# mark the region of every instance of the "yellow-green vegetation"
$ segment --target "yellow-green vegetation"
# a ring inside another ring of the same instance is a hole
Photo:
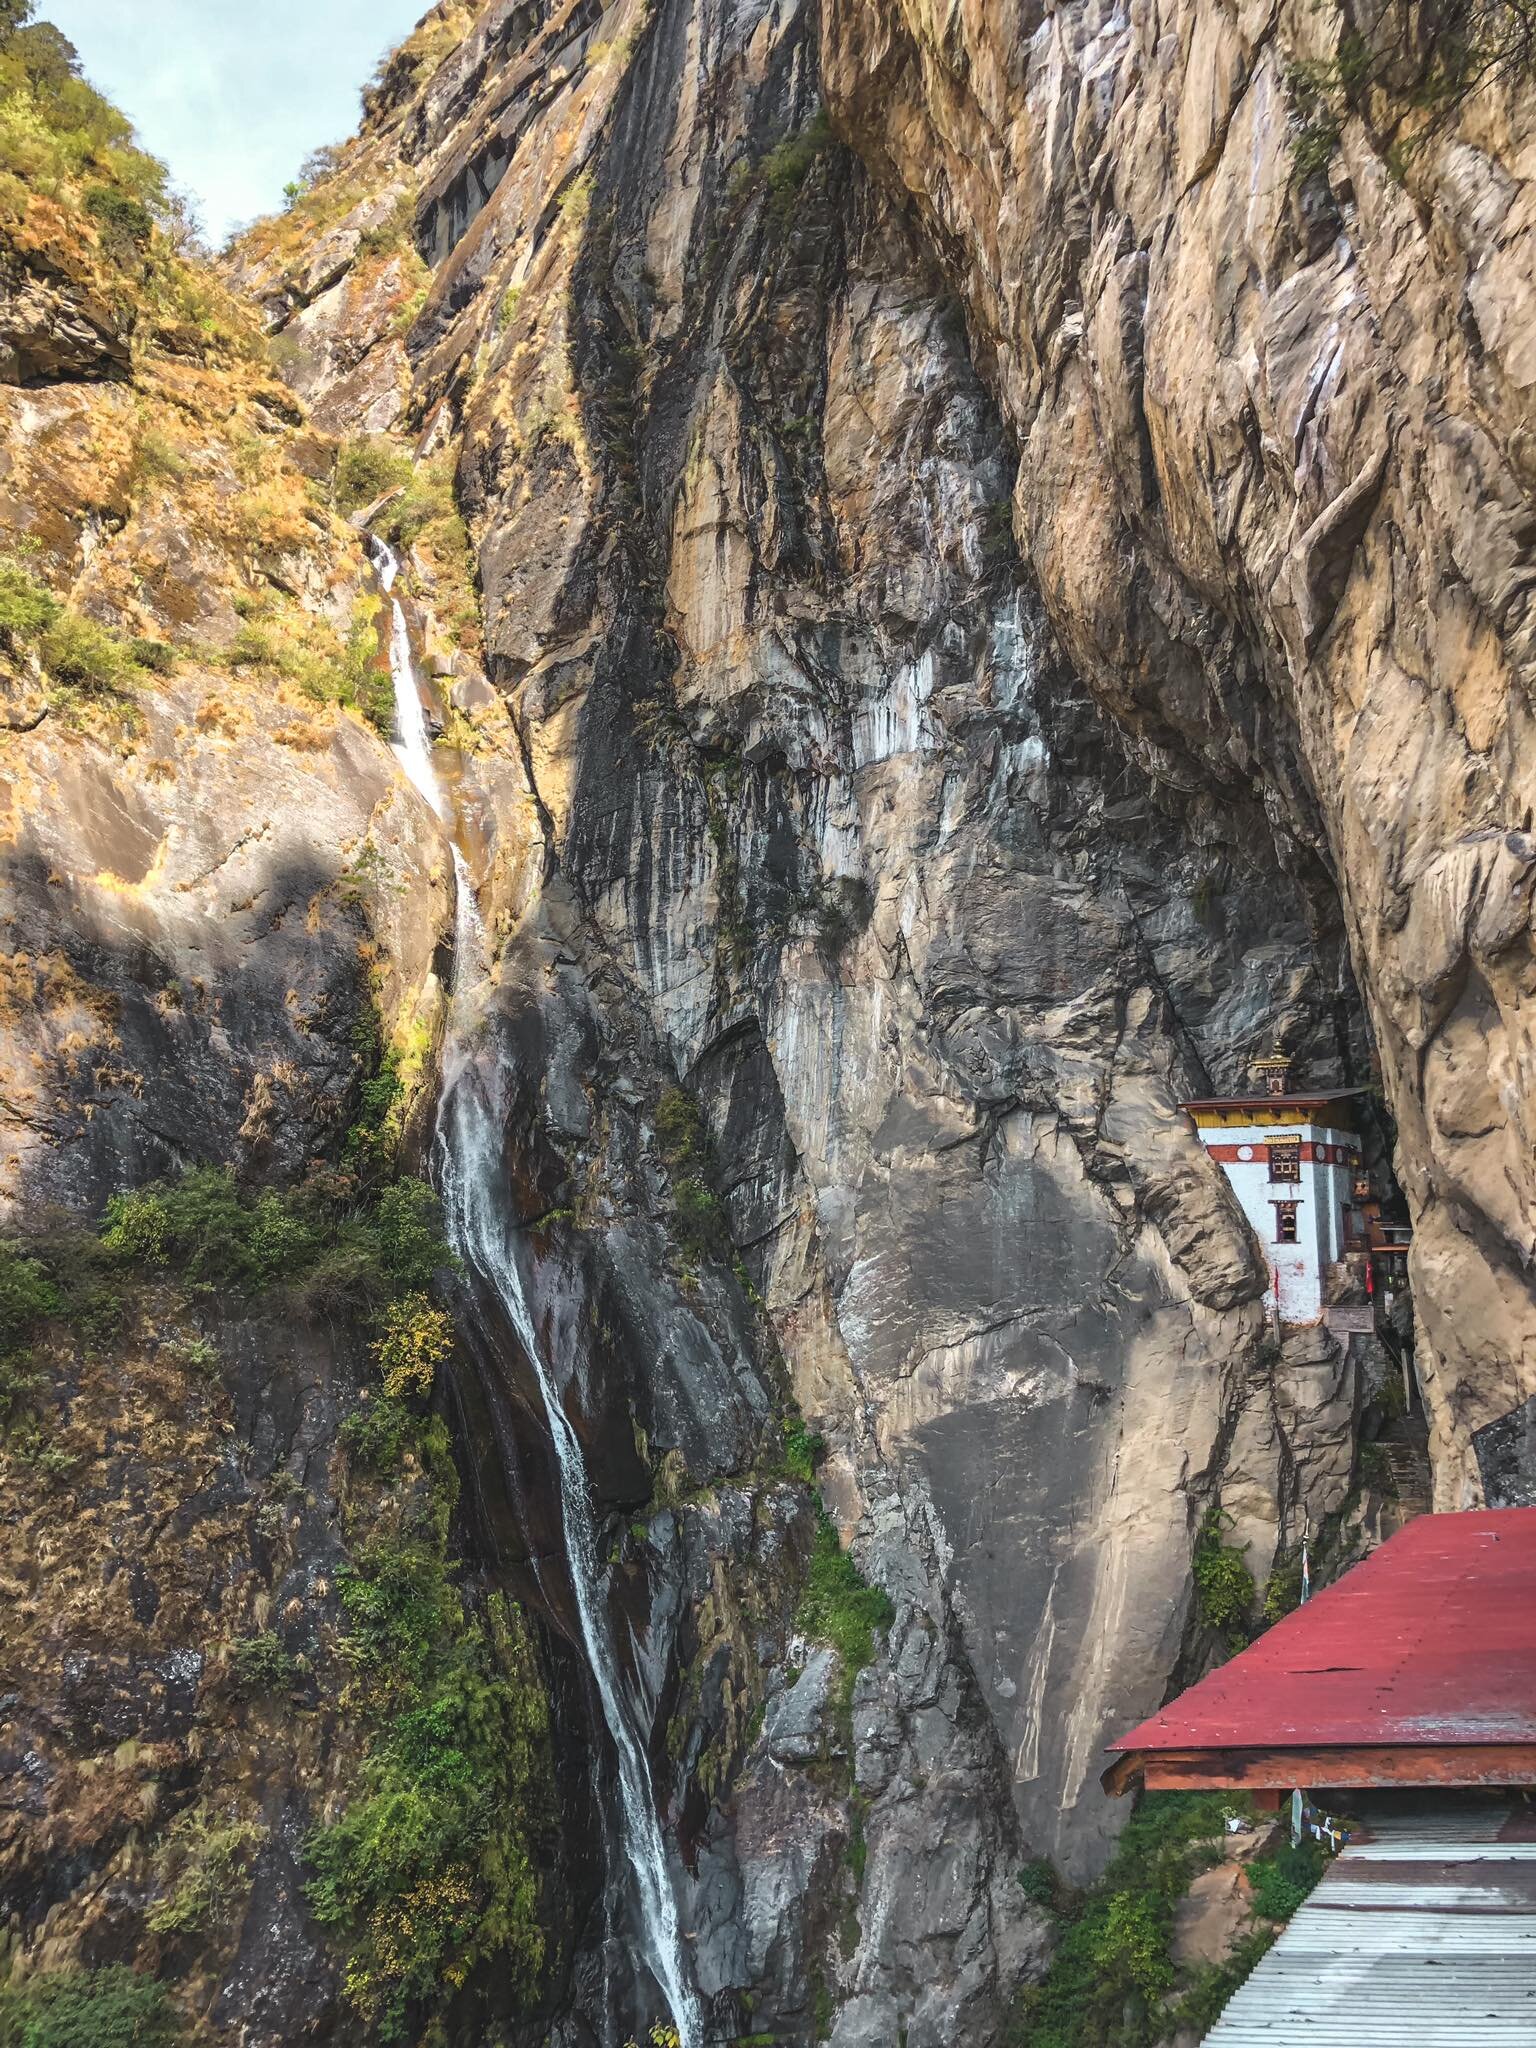
[[[412,550],[423,561],[432,581],[434,603],[444,622],[461,644],[472,649],[478,647],[481,627],[474,553],[468,530],[456,502],[453,454],[446,449],[416,465],[404,491],[387,507],[377,530],[395,547]]]
[[[711,1184],[709,1150],[697,1104],[685,1090],[674,1086],[663,1091],[654,1114],[657,1145],[670,1182],[673,1231],[687,1267],[692,1268],[706,1258],[730,1256],[731,1246],[723,1210]]]
[[[590,215],[596,179],[591,171],[582,171],[567,184],[557,203],[564,229],[573,240],[579,237]]]
[[[31,22],[32,6],[11,6],[0,20],[0,175],[53,199],[72,198],[116,240],[112,254],[133,260],[152,239],[155,209],[163,215],[170,205],[164,166],[136,146],[131,124],[79,76],[78,53],[52,24]]]
[[[453,455],[448,449],[415,464],[404,450],[386,438],[372,435],[345,442],[338,459],[335,484],[336,509],[346,514],[356,513],[390,491],[397,492],[374,522],[374,530],[393,547],[416,552],[430,580],[435,607],[461,644],[471,649],[479,643],[480,614],[475,582],[475,559],[469,533],[456,502]]]
[[[476,10],[470,0],[456,0],[421,23],[401,45],[381,56],[365,97],[365,102],[386,86],[402,96],[415,89],[433,75],[447,56],[460,46],[474,22]]]
[[[801,190],[812,170],[834,139],[826,111],[820,108],[803,129],[783,140],[756,162],[744,160],[735,166],[730,181],[730,195],[735,199],[760,186],[767,194],[770,213],[779,224],[788,224]]]
[[[843,1549],[835,1526],[822,1510],[819,1517],[806,1585],[797,1612],[797,1626],[807,1637],[830,1644],[839,1653],[840,1675],[834,1698],[841,1711],[847,1712],[857,1674],[874,1660],[876,1631],[889,1626],[894,1618],[893,1605],[884,1590],[867,1584],[850,1554]]]
[[[1241,1795],[1155,1793],[1144,1796],[1121,1836],[1109,1866],[1096,1884],[1079,1894],[1051,1881],[1038,1865],[1027,1867],[1026,1890],[1034,1903],[1054,1912],[1059,1924],[1057,1946],[1046,1978],[1020,1995],[1010,2037],[1013,2048],[1149,2048],[1170,2038],[1181,2025],[1208,2025],[1272,1940],[1272,1931],[1256,1930],[1241,1942],[1226,1963],[1181,1974],[1171,1957],[1175,1911],[1195,1876],[1219,1861],[1227,1814],[1248,1811]]]
[[[10,7],[0,23],[0,243],[8,243],[24,263],[35,257],[54,275],[91,288],[142,347],[167,346],[183,357],[262,357],[265,348],[254,316],[235,301],[206,267],[188,259],[194,236],[181,203],[169,189],[165,167],[137,146],[131,122],[81,78],[78,55],[66,38],[49,23],[31,21],[31,6]]]
[[[23,562],[0,559],[0,645],[15,658],[33,652],[59,698],[108,700],[128,697],[142,669],[163,669],[168,651],[152,640],[129,641],[86,615],[63,607]]]
[[[373,1347],[375,1361],[379,1368],[386,1397],[395,1400],[409,1394],[430,1396],[438,1369],[450,1357],[455,1339],[451,1317],[420,1290],[386,1306],[382,1320],[382,1333]]]
[[[351,514],[373,503],[387,492],[405,485],[411,478],[413,467],[410,457],[384,436],[366,436],[347,441],[340,450],[335,471],[334,488],[337,509],[344,514]]]
[[[152,1978],[126,1968],[112,1967],[95,1970],[67,1970],[32,1976],[17,1984],[0,1986],[0,2048],[171,2048],[183,2038],[163,1986]]]
[[[241,248],[255,260],[282,265],[296,261],[322,236],[340,223],[365,196],[359,184],[342,175],[346,161],[346,146],[325,146],[309,154],[298,176],[284,187],[285,211],[259,219],[240,233]]]
[[[235,1814],[213,1815],[200,1805],[179,1814],[161,1841],[155,1859],[155,1880],[162,1896],[146,1917],[150,1931],[167,1936],[205,1932],[228,1919],[249,1891],[252,1860],[268,1834],[265,1826]]]
[[[1378,132],[1391,135],[1386,161],[1395,175],[1404,176],[1413,160],[1453,121],[1468,99],[1484,85],[1519,83],[1536,75],[1536,9],[1529,0],[1444,0],[1415,24],[1394,13],[1384,15],[1371,37],[1352,27],[1342,31],[1332,57],[1294,62],[1285,75],[1294,118],[1292,148],[1297,171],[1304,178],[1324,171],[1339,141],[1344,120],[1351,111],[1363,113]]]
[[[310,1909],[347,1948],[346,1992],[359,2016],[383,2043],[419,2037],[411,2022],[447,2002],[480,1963],[494,1963],[501,1981],[528,1992],[535,1984],[545,1956],[534,1845],[551,1820],[547,1706],[520,1614],[497,1595],[472,1604],[458,1585],[446,1544],[456,1482],[441,1422],[413,1422],[398,1405],[400,1450],[429,1475],[430,1491],[413,1490],[390,1528],[364,1541],[339,1583],[348,1628],[343,1648],[354,1673],[347,1699],[370,1731],[356,1790],[339,1819],[316,1830],[307,1845]],[[375,1501],[368,1520],[376,1531],[382,1515]]]
[[[1206,1512],[1196,1538],[1192,1566],[1199,1617],[1206,1626],[1222,1633],[1233,1650],[1244,1647],[1249,1637],[1257,1591],[1243,1552],[1223,1541],[1223,1531],[1231,1526],[1231,1519],[1215,1506]]]
[[[274,589],[240,603],[246,621],[228,648],[202,651],[207,662],[237,672],[256,673],[290,685],[305,699],[316,704],[334,704],[355,712],[386,739],[393,731],[393,692],[390,678],[380,659],[377,597],[367,592],[356,599],[345,639],[325,620]]]
[[[782,1418],[781,1427],[784,1446],[783,1468],[788,1475],[808,1485],[814,1484],[817,1468],[824,1453],[825,1445],[823,1437],[811,1430],[800,1415],[791,1414]]]

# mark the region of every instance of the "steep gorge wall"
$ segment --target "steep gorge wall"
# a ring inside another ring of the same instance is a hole
[[[585,1045],[526,1136],[588,1244],[619,1244],[630,1203],[666,1211],[671,1196],[615,1181],[601,1104],[615,1047],[698,1097],[734,1242],[771,1316],[801,1407],[830,1441],[822,1492],[899,1609],[890,1653],[855,1692],[853,1776],[869,1802],[855,1941],[821,1952],[816,1894],[836,1891],[847,1804],[782,1773],[818,1750],[815,1665],[773,1705],[724,1817],[707,1821],[690,1910],[714,1930],[696,1951],[706,1990],[753,1989],[756,2013],[806,2023],[813,1975],[825,1975],[842,2043],[988,2037],[1032,1937],[1007,1885],[1027,1852],[1090,1868],[1115,1822],[1095,1782],[1106,1727],[1162,1695],[1186,1640],[1192,1532],[1219,1494],[1264,1571],[1279,1544],[1341,1503],[1351,1477],[1355,1376],[1322,1339],[1262,1347],[1262,1268],[1224,1187],[1175,1108],[1179,1094],[1232,1084],[1281,1028],[1319,1079],[1363,1080],[1367,1067],[1335,914],[1303,860],[1285,873],[1261,806],[1154,783],[1076,682],[1007,531],[1014,462],[943,276],[902,214],[819,129],[815,21],[798,9],[665,4],[652,11],[491,7],[426,85],[383,100],[337,184],[414,193],[417,244],[438,266],[405,339],[350,272],[311,286],[258,253],[241,275],[283,319],[295,382],[334,428],[396,427],[452,449],[481,564],[487,676],[511,706],[549,866],[538,890],[507,891],[493,837],[480,876],[531,1095],[551,1046]],[[687,1346],[647,1364],[651,1400],[698,1410]],[[624,1295],[663,1328],[673,1282],[624,1261]],[[569,1328],[568,1265],[539,1263],[551,1328]],[[608,1396],[566,1359],[596,1439]],[[324,229],[341,251],[369,214]]]
[[[1063,646],[1154,773],[1221,803],[1260,798],[1297,863],[1317,861],[1336,887],[1373,1025],[1416,1232],[1412,1269],[1440,1506],[1531,1497],[1531,1051],[1522,995],[1531,971],[1530,529],[1531,91],[1519,64],[1458,104],[1423,109],[1435,42],[1465,31],[1465,11],[1386,7],[975,7],[833,0],[823,13],[824,78],[839,123],[888,184],[913,200],[942,249],[1019,448],[1015,522]],[[1306,80],[1339,75],[1341,54],[1366,83],[1318,117]],[[1308,119],[1324,147],[1297,161]]]

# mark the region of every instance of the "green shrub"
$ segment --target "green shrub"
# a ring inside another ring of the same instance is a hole
[[[683,1089],[673,1086],[664,1090],[657,1104],[655,1123],[658,1146],[669,1171],[688,1170],[702,1157],[703,1141],[701,1116],[696,1103]]]
[[[671,1183],[672,1224],[683,1258],[690,1266],[703,1258],[727,1256],[731,1245],[724,1212],[710,1182],[710,1156],[700,1113],[694,1100],[682,1089],[674,1086],[663,1091],[656,1108],[655,1125],[658,1147]]]
[[[861,878],[843,876],[824,883],[818,893],[814,912],[815,932],[818,945],[826,953],[835,957],[867,929],[874,911],[874,895],[868,883]]]
[[[315,1307],[365,1306],[426,1289],[451,1257],[441,1235],[441,1207],[427,1184],[412,1180],[393,1182],[367,1200],[348,1197],[357,1185],[343,1177],[338,1186],[246,1195],[226,1167],[194,1168],[175,1183],[155,1183],[110,1199],[100,1239],[105,1250],[124,1265],[173,1266],[196,1288],[230,1287],[251,1295],[278,1286]]]
[[[35,642],[52,627],[59,616],[60,606],[43,585],[19,564],[0,562],[0,635],[14,651]]]
[[[338,457],[334,482],[335,502],[341,513],[350,514],[375,502],[387,492],[409,482],[412,474],[412,464],[409,457],[383,438],[361,438],[345,442]]]
[[[360,1012],[353,1030],[353,1044],[367,1072],[358,1089],[358,1112],[347,1134],[346,1156],[353,1170],[366,1175],[381,1172],[393,1158],[401,1136],[405,1097],[399,1050],[385,1042],[382,1021],[375,1006],[369,1005]]]
[[[1224,1633],[1232,1647],[1240,1647],[1246,1642],[1257,1591],[1243,1552],[1222,1542],[1223,1531],[1231,1525],[1231,1519],[1214,1506],[1204,1516],[1195,1543],[1192,1566],[1199,1617],[1205,1625]]]
[[[836,1698],[846,1709],[857,1674],[874,1660],[876,1630],[888,1627],[894,1618],[894,1607],[883,1589],[869,1586],[851,1556],[843,1550],[836,1527],[823,1511],[819,1519],[807,1580],[797,1612],[797,1626],[807,1637],[830,1644],[838,1653],[842,1669]]]
[[[235,1286],[255,1292],[303,1268],[318,1252],[318,1230],[290,1199],[269,1191],[252,1200],[243,1196],[228,1168],[208,1167],[190,1170],[179,1182],[154,1184],[110,1199],[102,1239],[109,1250],[134,1263],[161,1265],[173,1259],[194,1284]]]
[[[365,598],[355,607],[347,638],[338,655],[317,656],[294,664],[294,675],[301,688],[315,701],[339,703],[358,712],[383,738],[390,738],[394,728],[393,684],[387,669],[380,667],[376,603]]]
[[[174,1935],[204,1931],[226,1920],[250,1886],[250,1864],[268,1831],[257,1823],[235,1819],[216,1821],[199,1806],[176,1817],[155,1858],[155,1875],[163,1895],[146,1916],[148,1928],[157,1934]]]
[[[27,1410],[33,1396],[44,1383],[44,1379],[24,1354],[0,1355],[0,1428],[7,1428]]]
[[[172,2048],[181,2031],[168,2002],[165,1988],[153,1979],[121,1966],[94,1970],[71,1970],[30,1977],[19,1985],[0,1986],[0,2048]]]
[[[407,2039],[409,2011],[459,1985],[475,1964],[492,1959],[513,1990],[531,1991],[544,1959],[538,1883],[530,1844],[549,1817],[548,1714],[519,1616],[500,1599],[490,1600],[483,1622],[469,1614],[439,1548],[375,1543],[343,1585],[352,1650],[384,1711],[363,1769],[360,1791],[337,1822],[316,1831],[305,1848],[314,1875],[306,1889],[314,1917],[348,1942],[346,1992],[359,2015],[385,2043]]]
[[[1188,1986],[1169,2014],[1168,2036],[1181,2027],[1203,2036],[1221,2015],[1235,1990],[1243,1983],[1276,1939],[1276,1929],[1258,1926],[1242,1936],[1222,1963],[1199,1965],[1192,1971]]]
[[[828,115],[822,108],[803,130],[780,143],[761,160],[758,171],[767,190],[773,212],[783,222],[789,218],[800,190],[814,165],[833,139]]]
[[[442,453],[417,466],[410,474],[405,491],[384,511],[379,530],[391,544],[403,549],[425,541],[437,557],[445,558],[468,571],[469,540],[456,500],[452,457]]]
[[[1145,1794],[1122,1834],[1105,1875],[1062,1914],[1060,1938],[1045,1979],[1020,1995],[1011,2039],[1020,2048],[1152,2048],[1166,2038],[1165,1998],[1177,1981],[1170,1955],[1175,1909],[1194,1876],[1220,1859],[1220,1841],[1232,1803],[1228,1794]]]
[[[825,1450],[825,1440],[821,1435],[810,1430],[802,1417],[792,1415],[784,1417],[781,1424],[784,1444],[784,1468],[788,1475],[807,1484],[814,1483],[816,1471]]]
[[[26,1346],[39,1323],[60,1312],[63,1305],[57,1286],[43,1265],[11,1242],[0,1240],[0,1428],[8,1428],[26,1409],[43,1380],[27,1355]]]
[[[169,1203],[163,1187],[154,1184],[109,1198],[101,1234],[103,1245],[115,1255],[142,1265],[157,1266],[164,1265],[174,1245]]]
[[[372,1218],[381,1269],[392,1292],[418,1292],[430,1287],[440,1270],[454,1262],[442,1236],[442,1211],[437,1196],[425,1182],[403,1178],[385,1187],[377,1197]]]
[[[240,627],[223,654],[224,665],[230,669],[278,667],[280,663],[278,647],[271,635],[260,626],[247,623]]]
[[[0,1356],[28,1339],[37,1323],[60,1312],[61,1305],[59,1291],[43,1265],[36,1259],[26,1255],[14,1242],[0,1239]]]
[[[127,262],[150,244],[154,230],[154,221],[147,207],[138,199],[114,186],[97,185],[86,188],[83,199],[84,208],[98,223],[104,248],[114,261]]]
[[[55,681],[90,696],[124,695],[133,679],[133,664],[124,643],[112,632],[79,612],[60,611],[42,638],[41,653],[45,668]]]
[[[1293,1551],[1284,1551],[1276,1560],[1266,1581],[1261,1615],[1266,1625],[1271,1625],[1300,1606],[1302,1583],[1302,1564],[1300,1548]]]
[[[1048,1859],[1040,1858],[1027,1863],[1017,1874],[1017,1881],[1024,1896],[1032,1905],[1054,1912],[1057,1907],[1060,1884],[1056,1871]]]
[[[1248,1873],[1256,1910],[1268,1920],[1287,1920],[1304,1901],[1319,1880],[1326,1866],[1327,1858],[1318,1842],[1307,1840],[1295,1846],[1287,1845],[1249,1865]]]
[[[150,638],[141,637],[129,642],[128,656],[137,667],[164,676],[174,672],[177,658],[174,649],[166,643]]]
[[[354,1462],[363,1469],[387,1474],[398,1468],[406,1445],[414,1439],[417,1426],[416,1418],[405,1402],[386,1397],[370,1399],[348,1416],[342,1425],[341,1440]]]
[[[254,1695],[276,1692],[292,1685],[297,1669],[295,1660],[287,1651],[275,1631],[267,1630],[237,1641],[232,1647],[231,1662],[236,1684],[243,1693]]]

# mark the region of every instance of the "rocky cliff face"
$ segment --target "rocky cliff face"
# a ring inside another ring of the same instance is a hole
[[[1474,33],[1465,12],[1390,6],[1028,10],[907,5],[828,6],[823,56],[829,102],[872,167],[917,205],[946,258],[1019,448],[1015,519],[1066,652],[1152,771],[1219,802],[1263,801],[1293,866],[1318,866],[1339,898],[1377,1043],[1416,1233],[1413,1261],[1440,1505],[1474,1505],[1498,1469],[1497,1497],[1528,1499],[1532,1470],[1505,1443],[1531,1415],[1529,1056],[1518,991],[1528,970],[1530,443],[1530,90],[1509,20],[1497,10],[1479,26],[1486,84],[1466,94],[1436,44]]]
[[[537,1342],[582,1444],[607,1553],[603,1594],[661,1811],[704,2040],[748,2032],[860,2048],[994,2042],[1049,1936],[1014,1879],[1030,1856],[1091,1873],[1118,1822],[1097,1784],[1102,1741],[1212,1652],[1191,1596],[1195,1532],[1219,1507],[1258,1578],[1354,1498],[1363,1366],[1320,1332],[1267,1333],[1262,1254],[1176,1103],[1233,1084],[1279,1034],[1319,1083],[1366,1085],[1375,1043],[1418,1230],[1416,1287],[1443,1500],[1525,1485],[1520,1018],[1527,843],[1517,784],[1523,506],[1519,101],[1486,91],[1387,176],[1384,86],[1334,90],[1327,12],[1138,14],[796,0],[494,1],[436,8],[375,84],[363,129],[292,210],[233,252],[231,285],[260,309],[281,375],[216,367],[235,402],[113,497],[102,423],[188,416],[175,365],[143,348],[97,384],[34,352],[11,389],[10,530],[41,533],[51,589],[183,655],[126,726],[50,692],[45,657],[14,663],[9,1199],[18,1225],[50,1201],[88,1217],[116,1190],[206,1160],[282,1188],[340,1149],[381,1030],[404,1081],[394,1131],[419,1149],[452,961],[449,840],[373,731],[303,688],[305,634],[353,635],[368,567],[331,482],[405,553],[411,621],[452,766],[454,829],[494,963],[485,1043],[504,1103],[506,1187]],[[562,1822],[540,1850],[549,1949],[533,2039],[615,2042],[656,2012],[615,1847],[613,1762],[581,1660],[551,1456],[524,1338],[472,1272],[439,1393],[466,1486],[456,1534],[477,1586],[524,1599],[553,1712]],[[286,2041],[306,2001],[335,2040],[358,2025],[303,1893],[304,1829],[351,1784],[344,1701],[329,1741],[264,1752],[269,1859],[199,2008],[238,2041]],[[306,1483],[367,1369],[355,1316],[315,1366],[241,1339],[228,1397],[283,1416],[250,1436]],[[26,1951],[95,1962],[130,1953],[157,1881],[120,1802]],[[798,1599],[816,1524],[789,1397],[818,1435],[821,1497],[893,1617],[866,1665]],[[310,1494],[292,1539],[318,1621],[337,1626],[330,1575],[357,1526],[344,1466]],[[137,1722],[72,1724],[50,1701],[83,1619],[29,1652],[27,1683],[75,1765]],[[191,1680],[174,1783],[223,1797]],[[292,479],[291,534],[268,502],[232,521],[245,464]],[[17,1836],[28,1859],[78,1799],[64,1776]],[[484,1985],[472,1972],[449,2031],[481,2039]],[[134,1605],[146,1658],[176,1641]],[[1293,150],[1304,117],[1333,149]]]

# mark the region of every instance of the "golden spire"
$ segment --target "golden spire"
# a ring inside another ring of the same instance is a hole
[[[1270,1053],[1251,1062],[1251,1072],[1264,1091],[1272,1095],[1284,1095],[1287,1091],[1293,1062],[1291,1056],[1284,1051],[1278,1040]]]

